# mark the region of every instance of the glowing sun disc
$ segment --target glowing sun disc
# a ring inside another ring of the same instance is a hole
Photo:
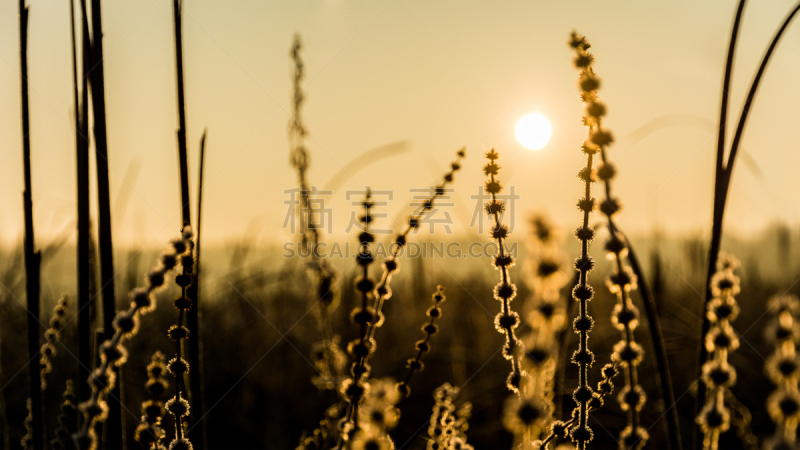
[[[552,133],[552,129],[550,123],[543,115],[536,113],[532,113],[524,116],[517,122],[515,129],[515,134],[517,139],[522,146],[531,150],[538,150],[544,147],[549,141]]]

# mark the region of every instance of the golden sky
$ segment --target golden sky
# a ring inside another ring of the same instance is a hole
[[[255,230],[259,242],[280,242],[290,237],[281,227],[287,214],[284,191],[297,185],[288,161],[287,126],[291,90],[289,50],[294,32],[302,33],[307,71],[305,121],[310,131],[311,183],[322,188],[340,169],[374,147],[405,140],[407,153],[391,156],[352,174],[325,204],[333,210],[333,233],[342,239],[353,207],[345,197],[346,189],[394,190],[382,228],[407,215],[411,188],[426,188],[438,179],[457,149],[466,145],[469,154],[454,186],[451,229],[457,234],[467,232],[481,178],[482,152],[493,146],[501,153],[501,179],[521,196],[515,208],[518,228],[529,211],[546,210],[560,223],[571,227],[581,218],[574,205],[582,188],[575,175],[585,162],[579,146],[586,137],[567,39],[573,28],[590,39],[609,112],[606,123],[618,139],[609,154],[620,170],[615,188],[625,206],[619,223],[632,232],[659,226],[673,232],[700,231],[705,235],[710,225],[711,189],[722,72],[735,1],[343,1],[233,1],[185,0],[184,29],[188,131],[192,185],[197,182],[198,143],[204,127],[208,129],[203,235],[217,241]],[[104,1],[106,91],[115,240],[121,244],[159,243],[176,235],[180,222],[177,161],[174,56],[171,1],[166,0]],[[67,0],[34,0],[30,2],[29,58],[34,217],[40,245],[69,226],[75,215],[75,176],[69,10]],[[746,156],[737,162],[727,218],[727,228],[748,234],[778,219],[794,225],[800,220],[797,136],[800,114],[800,29],[796,24],[785,35],[769,67],[744,137]],[[0,240],[18,243],[22,228],[22,182],[17,1],[3,0],[0,7]],[[794,1],[749,2],[745,12],[733,81],[732,115],[738,119],[741,103],[768,43]],[[535,111],[549,118],[554,131],[550,143],[540,151],[525,150],[514,138],[514,126],[521,116]],[[132,187],[128,203],[120,200],[124,186]]]

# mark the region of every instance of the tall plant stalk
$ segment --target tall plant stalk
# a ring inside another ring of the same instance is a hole
[[[190,415],[191,423],[196,424],[200,421],[200,426],[189,429],[189,437],[199,449],[207,448],[207,427],[204,418],[205,392],[204,388],[203,355],[203,344],[200,331],[201,315],[199,300],[200,261],[200,230],[202,219],[202,208],[203,176],[205,155],[205,147],[207,130],[204,130],[200,143],[197,203],[197,222],[196,229],[193,282],[189,287],[189,295],[193,302],[193,308],[189,310],[187,324],[190,331],[188,340],[189,348],[190,380],[190,391],[192,404],[196,407],[191,409]]]
[[[576,229],[575,235],[581,244],[581,256],[574,261],[574,267],[579,274],[578,282],[572,290],[573,297],[579,305],[578,314],[573,323],[573,329],[579,336],[578,350],[572,355],[572,362],[579,367],[579,385],[573,392],[573,398],[577,404],[573,414],[577,420],[570,430],[570,437],[578,450],[585,450],[588,444],[593,438],[593,432],[589,426],[588,421],[591,410],[589,403],[594,393],[589,385],[588,372],[594,360],[594,356],[588,346],[589,334],[595,322],[588,312],[588,303],[592,300],[594,292],[588,281],[588,275],[594,266],[594,261],[588,254],[589,244],[594,237],[594,231],[589,225],[589,219],[595,201],[591,194],[591,186],[597,176],[593,167],[593,156],[612,141],[610,133],[603,129],[598,124],[586,122],[589,132],[588,138],[581,148],[586,157],[586,165],[579,171],[579,177],[584,185],[584,196],[577,202],[583,216],[582,225]],[[586,40],[573,32],[569,44],[575,51],[574,63],[584,78],[594,74],[592,68],[593,57],[588,51],[590,46]],[[590,107],[596,95],[595,90],[597,86],[580,83],[582,100]]]
[[[70,0],[70,17],[72,41],[72,51],[75,115],[77,206],[77,269],[78,341],[79,381],[88,378],[92,362],[90,303],[90,249],[89,245],[90,233],[89,153],[87,68],[89,56],[89,39],[85,13],[85,0],[81,0],[82,72],[80,90],[77,65],[77,41],[74,16],[74,0]],[[82,383],[77,383],[77,398],[79,402],[85,400],[87,393]]]
[[[182,33],[182,0],[173,0],[173,18],[175,42],[176,80],[177,103],[179,127],[177,131],[180,180],[181,209],[183,227],[191,226],[191,208],[190,204],[186,128],[186,115]],[[189,333],[188,340],[189,347],[187,356],[190,366],[194,368],[190,374],[189,387],[189,395],[194,406],[191,416],[192,425],[190,429],[194,430],[190,438],[198,448],[206,448],[204,437],[207,433],[204,417],[204,409],[200,368],[202,358],[200,354],[202,348],[200,344],[200,314],[196,287],[194,281],[188,285],[186,296],[191,302],[191,307],[186,312]],[[194,426],[198,420],[202,423],[200,427]],[[204,145],[205,133],[200,144]],[[190,271],[189,276],[194,277],[194,273]]]
[[[28,360],[36,359],[39,352],[39,327],[40,263],[40,253],[34,249],[34,232],[33,225],[30,138],[27,59],[27,39],[28,9],[25,5],[24,0],[19,1],[20,62],[21,90],[21,120],[22,126],[24,183],[23,202],[25,227],[24,248],[24,255],[26,278],[27,328]],[[32,444],[34,448],[44,448],[43,415],[42,395],[40,390],[41,380],[40,367],[36,364],[28,364],[29,386],[31,405],[31,419]]]
[[[373,299],[371,310],[367,315],[367,297],[362,297],[362,307],[353,312],[367,324],[360,327],[360,337],[348,344],[348,351],[354,359],[350,376],[341,383],[340,390],[348,403],[346,413],[342,423],[338,446],[342,448],[351,435],[358,430],[358,404],[362,399],[369,374],[368,360],[376,351],[375,330],[383,325],[385,319],[382,312],[383,304],[392,297],[391,285],[392,275],[398,271],[398,262],[410,234],[419,227],[424,214],[432,209],[436,200],[445,194],[447,186],[453,182],[454,173],[461,168],[461,162],[466,153],[466,146],[457,152],[457,158],[451,163],[450,171],[445,174],[441,182],[433,189],[433,193],[424,203],[421,209],[411,214],[403,231],[397,234],[391,247],[391,251],[382,264],[383,270],[380,280],[373,286],[371,280],[361,286],[362,292],[370,292]],[[374,256],[367,252],[359,257],[360,264],[373,260]],[[428,348],[426,344],[417,348],[421,350]],[[365,239],[362,235],[358,239]],[[367,278],[365,273],[362,279]]]
[[[103,332],[106,339],[114,334],[113,322],[116,312],[112,234],[111,223],[107,133],[104,86],[103,40],[101,0],[91,0],[92,40],[90,59],[91,69],[89,73],[92,96],[97,171],[98,213],[98,231],[101,274],[101,287],[103,307]],[[122,448],[125,441],[125,427],[120,405],[122,380],[120,376],[114,390],[108,397],[109,412],[106,427],[107,447],[112,448]]]
[[[791,10],[774,36],[763,58],[752,83],[744,104],[731,145],[727,161],[723,164],[725,145],[725,130],[727,111],[728,89],[732,72],[733,56],[736,38],[745,0],[741,0],[733,26],[723,89],[723,97],[720,116],[720,130],[716,160],[716,168],[712,230],[709,254],[709,261],[706,282],[706,291],[705,302],[703,306],[703,312],[713,297],[710,287],[710,283],[716,268],[721,242],[725,208],[734,165],[743,134],[745,125],[759,86],[767,65],[785,30],[800,10],[800,2]],[[696,371],[699,379],[702,372],[702,366],[708,359],[708,353],[701,341],[710,328],[710,321],[704,313],[703,323],[701,328],[699,357]],[[706,388],[699,382],[696,403],[696,412],[699,413],[700,406],[705,402]],[[701,443],[699,433],[695,433],[694,441],[695,447]]]
[[[175,44],[176,66],[177,99],[179,127],[177,131],[179,166],[180,172],[182,216],[183,226],[191,225],[189,192],[188,169],[187,154],[185,100],[183,61],[182,30],[182,0],[173,0],[173,9]]]
[[[731,33],[726,61],[721,102],[719,129],[715,167],[714,197],[712,231],[709,254],[708,270],[705,284],[706,288],[704,310],[711,299],[710,280],[716,270],[716,263],[720,248],[722,229],[722,217],[724,213],[724,200],[725,194],[721,193],[721,180],[725,171],[724,160],[729,92],[736,44],[740,24],[746,0],[740,0],[738,6]],[[702,366],[707,359],[708,355],[702,341],[711,324],[704,315],[700,337],[700,348],[697,366],[698,380]],[[704,401],[705,393],[705,385],[698,383],[698,393],[695,403],[695,417]],[[697,432],[695,430],[693,442],[699,445]]]
[[[632,245],[622,231],[618,227],[614,219],[621,209],[621,204],[618,199],[612,196],[611,181],[615,178],[617,170],[607,157],[606,147],[602,147],[600,151],[602,163],[597,169],[598,177],[604,183],[605,199],[600,205],[600,211],[606,216],[610,237],[606,244],[606,249],[617,267],[609,279],[608,285],[612,292],[616,293],[620,301],[613,314],[613,320],[616,327],[622,331],[623,339],[620,343],[622,349],[636,345],[633,332],[638,323],[638,311],[633,303],[631,293],[638,288],[640,292],[649,325],[648,329],[653,347],[657,370],[656,383],[664,401],[664,414],[666,418],[666,447],[682,449],[677,411],[674,407],[675,400],[660,322],[653,297],[637,259]],[[628,413],[629,424],[621,435],[621,441],[628,447],[643,448],[648,438],[648,433],[640,424],[639,412],[642,408],[646,397],[638,392],[641,388],[638,383],[638,361],[621,361],[626,375],[626,387],[621,395],[621,405]],[[587,109],[587,117],[591,117],[599,125],[606,112],[605,105],[598,100],[594,100]],[[581,80],[585,83],[600,83],[593,73],[588,77]],[[623,261],[626,256],[634,276],[630,277]]]

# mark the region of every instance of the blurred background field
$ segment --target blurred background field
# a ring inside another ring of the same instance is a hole
[[[321,394],[310,381],[316,373],[309,360],[312,345],[322,339],[309,300],[302,259],[283,259],[280,247],[252,247],[252,236],[243,236],[222,246],[207,247],[202,263],[206,267],[200,286],[204,301],[205,378],[210,448],[294,448],[303,432],[315,428],[324,410],[338,399],[329,390]],[[441,323],[423,372],[412,381],[412,398],[399,404],[403,419],[391,434],[398,448],[424,448],[434,389],[446,381],[463,387],[458,399],[474,404],[468,439],[477,448],[508,448],[513,440],[500,421],[508,392],[504,384],[508,363],[499,355],[503,341],[492,325],[499,304],[491,296],[497,275],[486,259],[401,259],[401,270],[393,284],[394,295],[384,308],[388,325],[378,330],[379,352],[372,360],[374,378],[404,376],[406,360],[413,356],[414,342],[424,336],[420,329],[437,283],[447,287]],[[767,435],[773,429],[763,403],[773,388],[764,378],[763,364],[770,351],[763,339],[765,301],[771,294],[800,293],[800,253],[796,251],[800,230],[775,225],[754,240],[726,239],[724,247],[742,258],[742,291],[738,299],[743,311],[734,324],[743,345],[731,357],[739,378],[732,392],[752,413],[752,430],[757,435]],[[706,244],[701,236],[670,236],[663,233],[651,233],[633,237],[658,303],[685,440],[692,431],[693,383],[702,299]],[[25,351],[19,340],[25,329],[24,291],[20,271],[20,249],[5,248],[3,254],[0,329],[0,352],[4,438],[14,447],[22,436],[27,391]],[[74,290],[74,251],[69,245],[53,248],[45,244],[42,281],[43,320],[47,320],[60,293]],[[598,357],[595,370],[605,362],[619,336],[607,319],[616,300],[601,286],[591,306],[598,325],[590,339]],[[345,342],[357,336],[357,328],[347,317],[356,300],[353,285],[355,263],[351,260],[333,260],[340,274],[341,303],[333,317],[335,330]],[[138,336],[129,343],[131,354],[149,355],[158,349],[169,355],[170,345],[165,336],[172,314],[148,315]],[[141,279],[158,254],[153,250],[133,251],[117,251],[119,271],[118,299]],[[149,358],[132,358],[124,369],[129,440],[136,422]],[[665,434],[661,403],[654,385],[655,368],[652,359],[645,359],[639,376],[651,402],[641,416],[655,443]],[[616,436],[626,421],[615,399],[591,417],[597,440],[593,448],[616,448]],[[76,360],[64,354],[55,361],[45,404],[57,405],[66,375],[74,376]],[[512,270],[513,280],[527,278],[527,227],[519,227],[511,240],[519,243],[519,263]],[[564,393],[576,384],[575,367],[560,360],[560,368],[567,367],[564,387],[556,386],[556,402],[569,411],[573,401]],[[589,278],[595,286],[603,285],[600,279],[610,268],[598,241],[591,248],[599,267]],[[525,313],[529,293],[523,281],[514,307]],[[720,448],[746,448],[733,432],[724,436]],[[159,308],[170,309],[174,286],[159,295]],[[67,348],[75,348],[74,327],[67,326],[62,335]],[[648,355],[652,354],[644,323],[637,331]],[[57,409],[48,407],[46,427],[54,428]],[[565,250],[575,256],[577,244],[568,238]],[[575,334],[567,329],[570,352],[575,348]]]

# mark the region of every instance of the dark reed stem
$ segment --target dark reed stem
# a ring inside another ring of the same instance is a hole
[[[101,287],[103,306],[103,329],[105,340],[114,335],[113,321],[116,311],[110,198],[108,152],[104,79],[102,15],[100,0],[91,0],[92,31],[91,62],[90,80],[92,95],[97,172],[98,214],[98,231],[101,274]],[[116,384],[115,390],[109,395],[108,405],[109,409],[105,435],[111,440],[106,445],[111,448],[124,448],[126,444],[124,418],[121,412],[120,398],[122,378]]]
[[[787,16],[771,42],[764,56],[754,79],[742,110],[735,134],[731,144],[731,148],[728,160],[725,169],[724,185],[721,192],[727,193],[732,173],[735,160],[740,144],[744,130],[745,125],[761,80],[769,61],[783,34],[792,20],[800,10],[800,3],[798,3]],[[725,199],[723,197],[723,208]]]
[[[29,12],[24,0],[19,1],[20,58],[21,98],[21,117],[23,141],[23,158],[24,184],[23,201],[25,226],[24,249],[24,255],[26,277],[27,329],[28,356],[29,360],[37,359],[39,350],[40,280],[40,253],[35,251],[32,204],[31,159],[29,113],[27,55],[28,16]],[[30,398],[32,403],[31,414],[32,446],[37,449],[44,448],[43,409],[41,390],[40,370],[37,364],[28,364]]]
[[[722,219],[724,208],[724,201],[721,197],[721,181],[725,171],[724,164],[725,142],[726,133],[729,91],[735,53],[735,49],[740,24],[746,0],[740,0],[732,27],[726,62],[721,103],[719,129],[715,167],[712,232],[711,237],[707,275],[705,284],[706,288],[705,302],[703,306],[703,312],[711,298],[710,281],[716,269],[716,262],[720,248],[722,229]],[[699,342],[699,351],[696,371],[698,380],[703,365],[707,359],[708,355],[703,342],[703,338],[708,331],[710,324],[703,313],[703,319]],[[699,414],[700,409],[705,401],[705,387],[702,383],[698,383],[697,397],[695,399],[695,417]],[[692,441],[695,446],[700,445],[702,438],[695,427]]]
[[[207,128],[201,137],[200,146],[197,203],[197,214],[195,254],[193,282],[189,287],[189,295],[192,302],[192,306],[187,315],[187,324],[190,331],[188,339],[189,349],[189,364],[192,369],[190,373],[190,389],[192,407],[190,417],[190,439],[198,449],[207,449],[207,424],[205,416],[204,364],[202,336],[201,331],[202,316],[199,302],[200,260],[200,233],[202,205],[203,177],[205,154],[205,147],[207,132]],[[200,421],[200,427],[193,426]]]
[[[177,94],[177,99],[179,126],[177,133],[178,141],[178,152],[180,173],[181,193],[182,217],[183,226],[191,225],[189,190],[188,171],[187,152],[185,102],[182,35],[182,0],[173,0],[173,9],[175,44]]]
[[[703,312],[712,298],[710,287],[710,281],[714,274],[720,249],[725,208],[734,165],[748,116],[763,74],[775,48],[787,27],[800,9],[799,3],[789,13],[773,38],[763,58],[752,83],[742,110],[726,164],[721,170],[719,165],[715,180],[715,186],[712,231],[709,254],[709,261],[706,282],[706,296]],[[708,353],[702,344],[702,340],[709,329],[710,325],[709,319],[704,315],[700,338],[701,344],[696,372],[699,380],[702,369],[702,365],[708,360]],[[732,65],[734,46],[744,0],[740,0],[740,5],[733,27],[728,59]],[[696,402],[696,414],[701,406],[705,401],[705,388],[700,382]],[[725,117],[727,106],[727,92],[724,90],[721,118]],[[717,161],[721,159],[720,150],[724,150],[724,140],[718,147]],[[695,432],[694,444],[699,444],[700,437],[699,433]],[[730,75],[732,68],[726,66],[726,80]],[[721,120],[721,128],[725,122]]]
[[[87,380],[92,365],[91,328],[91,320],[89,304],[91,300],[89,289],[90,267],[89,263],[91,256],[89,245],[90,233],[89,147],[88,124],[88,85],[87,74],[90,46],[85,10],[85,0],[81,0],[82,72],[80,90],[78,84],[77,55],[77,40],[74,17],[74,0],[70,0],[74,92],[76,131],[76,171],[77,193],[77,263],[78,349],[78,380]],[[76,397],[79,402],[85,400],[88,394],[82,383],[76,383]]]
[[[177,131],[180,180],[182,222],[184,227],[191,225],[191,213],[189,187],[186,122],[185,89],[183,59],[182,24],[182,0],[173,0],[173,10],[175,45],[177,104],[179,127]],[[207,447],[204,437],[207,433],[202,399],[201,363],[200,328],[200,314],[197,293],[195,283],[191,282],[184,293],[191,302],[192,306],[186,313],[189,333],[187,358],[192,369],[189,382],[189,396],[195,405],[190,418],[193,424],[198,420],[202,422],[201,427],[193,427],[192,439],[201,450]],[[205,131],[200,144],[205,143]],[[194,278],[194,273],[190,271],[187,275]]]
[[[658,375],[655,380],[658,388],[661,392],[664,403],[667,427],[666,446],[670,448],[683,449],[679,423],[678,411],[675,399],[674,390],[661,326],[655,299],[651,292],[645,276],[632,245],[623,232],[618,230],[628,244],[628,261],[632,270],[638,279],[638,286],[641,296],[642,302],[648,322],[648,327],[657,365]]]

